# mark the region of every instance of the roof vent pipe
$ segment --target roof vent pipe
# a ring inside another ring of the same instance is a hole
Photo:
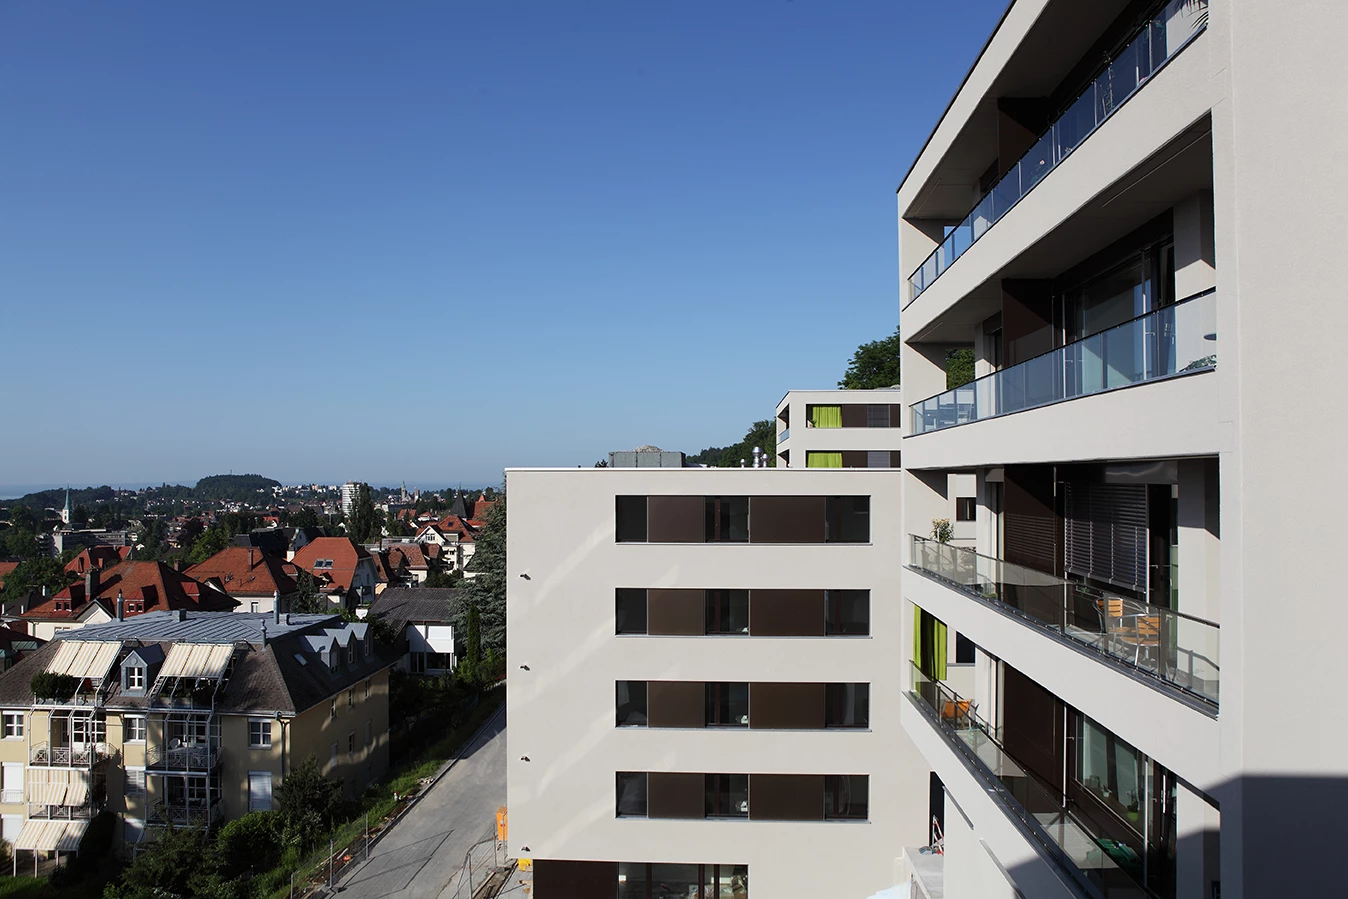
[[[118,621],[125,621],[125,602],[123,596],[122,591],[119,589],[116,601],[116,616]]]
[[[98,594],[100,580],[98,570],[92,567],[86,572],[85,579],[85,600],[90,601]]]
[[[273,612],[274,618],[274,623],[279,624],[281,623],[281,612],[280,605],[281,603],[279,589],[274,591],[273,600],[274,608]]]

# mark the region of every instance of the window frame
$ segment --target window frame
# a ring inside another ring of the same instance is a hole
[[[272,736],[271,719],[257,718],[248,718],[249,749],[271,749],[273,745]],[[256,726],[258,737],[254,739],[254,730]]]
[[[977,518],[977,497],[956,497],[955,502],[956,506],[955,515],[955,522],[976,522]]]
[[[143,743],[147,742],[148,728],[147,716],[142,715],[128,715],[123,717],[123,743]],[[139,736],[132,735],[135,730],[139,730]]]
[[[3,740],[21,740],[25,738],[26,732],[26,718],[24,712],[13,712],[5,711],[3,715]]]

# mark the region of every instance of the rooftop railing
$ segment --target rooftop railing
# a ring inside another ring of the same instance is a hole
[[[1062,797],[1049,790],[1001,748],[999,733],[977,714],[976,704],[963,698],[940,682],[929,679],[913,664],[913,695],[957,750],[972,764],[983,782],[1040,847],[1088,889],[1107,899],[1145,899],[1151,895],[1136,881],[1141,875],[1141,857],[1135,849],[1097,834],[1091,826],[1064,808]]]
[[[980,554],[968,549],[913,535],[910,566],[934,576],[973,597],[1006,608],[1031,623],[1050,630],[1068,640],[1215,706],[1219,704],[1219,626],[1212,622]]]
[[[1143,25],[1134,37],[1091,84],[1043,134],[1034,146],[1010,168],[910,277],[911,303],[1040,181],[1075,150],[1158,71],[1206,28],[1209,0],[1172,0],[1158,15]]]
[[[1216,330],[1216,292],[1214,288],[1020,363],[1008,367],[922,401],[912,407],[914,435],[1001,416],[1147,382],[1215,369],[1217,361]]]

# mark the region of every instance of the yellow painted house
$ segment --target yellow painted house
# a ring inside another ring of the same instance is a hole
[[[376,644],[368,625],[321,614],[166,611],[89,626],[54,639],[1,675],[0,808],[4,839],[15,849],[16,870],[76,849],[91,819],[105,809],[120,817],[119,840],[129,848],[153,837],[156,826],[213,825],[271,805],[273,792],[295,765],[314,754],[327,776],[344,781],[352,797],[388,769],[389,671],[397,658],[394,649]]]

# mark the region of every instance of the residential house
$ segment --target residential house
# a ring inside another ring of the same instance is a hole
[[[437,675],[452,672],[458,663],[453,623],[461,601],[461,592],[453,588],[411,588],[399,587],[385,590],[374,600],[369,615],[386,621],[400,638],[399,648],[403,654],[398,663],[398,669],[416,674]]]
[[[320,537],[311,540],[295,553],[291,561],[296,567],[312,574],[318,582],[319,590],[332,601],[347,608],[353,608],[375,597],[378,575],[374,561],[368,551],[345,537]]]
[[[278,599],[283,611],[288,610],[297,593],[296,579],[300,569],[294,564],[252,546],[232,546],[187,569],[186,574],[200,581],[215,581],[226,592],[240,603],[236,611],[272,612]]]
[[[124,561],[130,557],[133,547],[124,546],[98,545],[85,548],[64,566],[65,571],[82,576],[90,569],[96,569],[100,571]]]

